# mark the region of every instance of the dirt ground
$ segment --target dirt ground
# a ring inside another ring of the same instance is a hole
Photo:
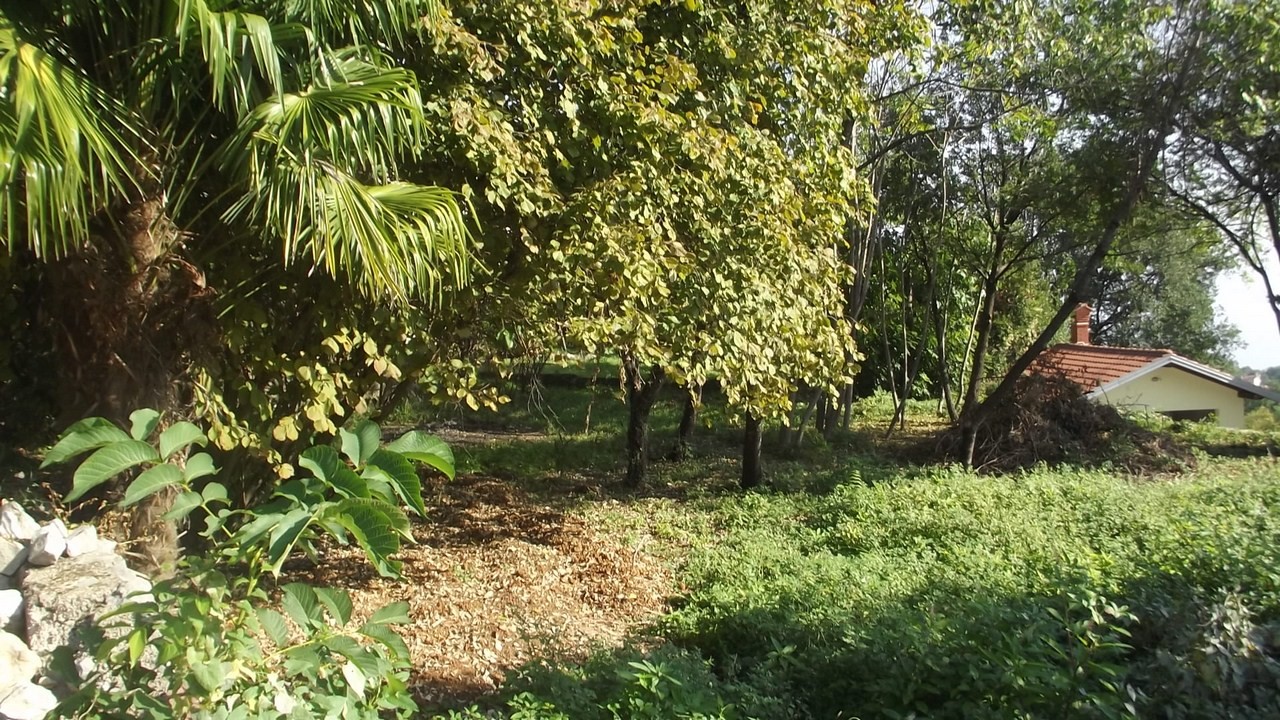
[[[673,586],[664,564],[598,533],[576,517],[536,501],[501,480],[470,475],[432,488],[428,496],[429,518],[415,523],[416,545],[406,546],[398,557],[403,561],[403,582],[380,579],[357,549],[335,547],[319,566],[297,580],[349,588],[360,613],[368,613],[385,604],[402,600],[408,602],[413,624],[400,628],[413,654],[412,684],[416,697],[425,704],[466,701],[494,691],[507,672],[537,657],[581,658],[595,647],[618,645],[661,612]]]

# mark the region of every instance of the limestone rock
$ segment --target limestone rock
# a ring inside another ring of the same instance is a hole
[[[24,541],[30,541],[41,527],[17,502],[7,501],[0,505],[0,538]]]
[[[0,590],[0,627],[9,633],[22,634],[25,626],[23,619],[24,600],[21,591],[14,589]]]
[[[100,539],[96,529],[93,525],[82,525],[69,532],[66,539],[66,556],[71,557],[77,557],[92,552],[101,550],[111,552],[115,550],[115,543],[109,540]]]
[[[0,699],[0,718],[7,720],[40,720],[48,715],[56,706],[58,701],[51,691],[33,683],[27,682],[14,688],[4,697]]]
[[[25,544],[16,540],[0,537],[0,575],[7,576],[12,576],[20,570],[28,558],[29,550]]]
[[[97,551],[73,558],[69,558],[47,567],[33,567],[26,572],[22,587],[26,602],[26,623],[28,644],[38,653],[45,654],[62,645],[68,645],[75,649],[82,649],[80,634],[83,627],[91,624],[95,618],[120,606],[133,594],[150,592],[151,585],[148,580],[129,568],[121,557],[113,553]]]
[[[53,564],[62,556],[66,549],[67,532],[65,526],[61,520],[56,519],[39,529],[31,542],[28,563],[38,566],[45,566]]]
[[[29,681],[42,668],[39,656],[34,652],[17,636],[7,632],[0,632],[0,697],[6,695],[12,688]]]

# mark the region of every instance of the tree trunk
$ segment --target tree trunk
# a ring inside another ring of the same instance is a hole
[[[103,416],[126,425],[130,412],[147,406],[163,413],[165,425],[188,416],[191,399],[185,392],[192,361],[215,338],[211,296],[202,273],[177,253],[180,236],[166,215],[159,195],[120,207],[113,222],[105,222],[95,229],[119,242],[98,242],[80,253],[50,266],[48,320],[55,329],[59,383],[58,414],[62,426],[89,415]],[[172,493],[157,493],[133,509],[131,551],[145,569],[154,572],[171,566],[179,551],[175,524],[162,518],[172,501]],[[119,247],[119,255],[108,251]]]
[[[745,417],[745,423],[741,485],[743,489],[758,487],[762,481],[761,452],[762,446],[761,421],[749,412]]]
[[[639,488],[644,482],[647,475],[649,455],[649,420],[652,408],[656,401],[663,377],[662,369],[655,367],[651,368],[647,375],[643,373],[634,359],[628,358],[624,360],[624,372],[629,411],[629,417],[627,437],[627,455],[628,461],[625,483],[628,488]]]
[[[691,438],[696,426],[698,411],[698,397],[701,393],[701,388],[689,392],[685,398],[680,422],[678,427],[675,445],[670,453],[670,457],[673,461],[682,462],[688,459],[691,454]]]

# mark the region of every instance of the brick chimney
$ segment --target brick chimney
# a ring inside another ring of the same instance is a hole
[[[1090,305],[1086,303],[1081,303],[1076,308],[1074,314],[1074,320],[1071,331],[1070,339],[1071,343],[1086,345],[1090,344],[1090,324],[1092,309]]]

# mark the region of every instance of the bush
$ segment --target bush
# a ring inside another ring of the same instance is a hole
[[[748,718],[899,717],[968,718],[1051,717],[1276,717],[1276,620],[1280,618],[1280,488],[1273,462],[1236,462],[1190,480],[1175,482],[1127,481],[1098,472],[1040,470],[1011,476],[981,476],[957,469],[933,470],[869,486],[861,482],[845,483],[826,496],[751,495],[724,501],[717,514],[723,535],[693,554],[684,573],[688,596],[661,624],[661,632],[672,641],[709,659],[723,686],[749,698],[743,686],[754,687],[767,702],[735,701]]]

